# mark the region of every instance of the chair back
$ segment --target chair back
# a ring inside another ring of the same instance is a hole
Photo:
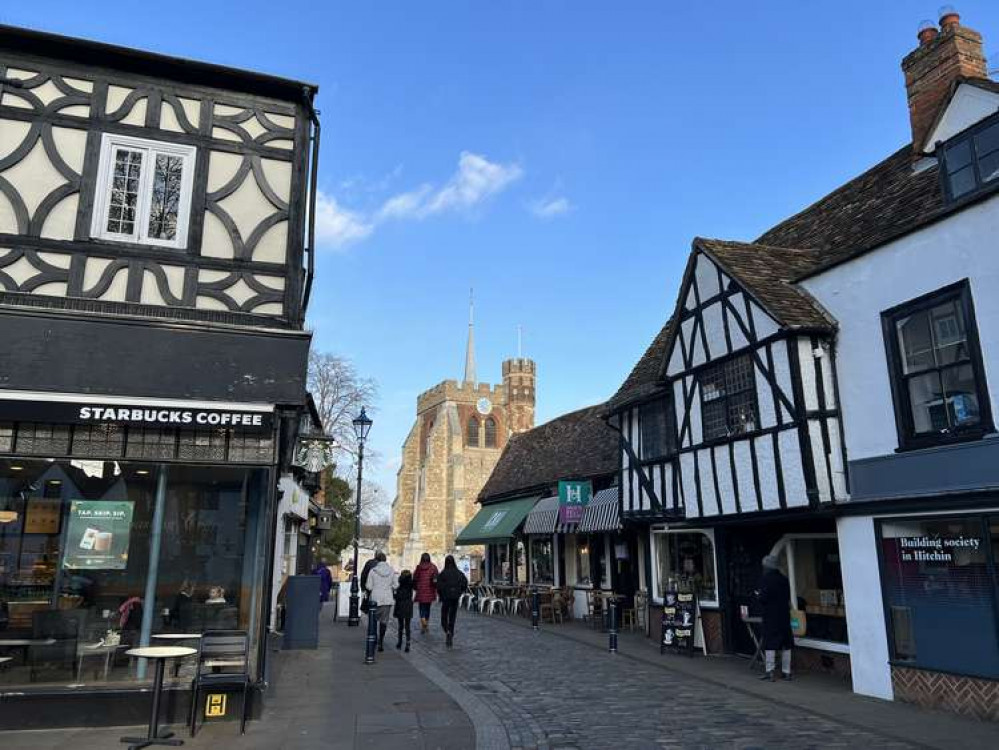
[[[234,630],[216,630],[203,633],[200,641],[197,670],[200,675],[207,670],[236,674],[249,674],[249,638],[246,631]]]

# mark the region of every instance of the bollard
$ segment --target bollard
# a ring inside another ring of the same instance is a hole
[[[617,609],[617,601],[611,598],[609,605],[609,627],[608,631],[609,643],[609,653],[618,653]]]
[[[532,627],[534,631],[539,631],[540,609],[539,592],[535,588],[532,593]]]
[[[366,640],[364,664],[371,664],[375,663],[375,653],[378,637],[377,631],[378,629],[377,602],[369,599],[368,622],[368,630]]]

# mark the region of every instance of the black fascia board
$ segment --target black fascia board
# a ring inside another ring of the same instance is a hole
[[[231,90],[293,102],[301,101],[304,88],[313,98],[318,91],[318,85],[262,73],[105,43],[0,24],[0,50],[55,58],[80,64],[111,68],[155,78],[165,78],[176,82]]]

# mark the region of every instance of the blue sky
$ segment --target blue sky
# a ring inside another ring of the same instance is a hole
[[[538,360],[538,421],[609,397],[667,317],[691,239],[697,235],[749,240],[910,140],[900,59],[914,47],[918,21],[937,16],[935,2],[702,2],[556,0],[320,2],[174,2],[158,10],[153,24],[129,2],[32,1],[4,5],[1,21],[310,80],[319,84],[323,127],[319,274],[310,317],[319,347],[349,356],[382,388],[370,444],[382,455],[371,475],[391,498],[399,448],[414,418],[416,394],[443,379],[461,377],[469,287],[475,286],[479,377],[498,382],[501,359],[516,354],[517,325],[524,326],[524,353]],[[964,23],[985,34],[987,54],[999,49],[999,6],[988,0],[967,0],[958,5]]]

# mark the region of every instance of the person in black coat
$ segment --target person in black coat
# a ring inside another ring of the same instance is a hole
[[[791,679],[791,650],[793,646],[793,635],[790,618],[790,586],[788,580],[779,569],[779,561],[776,555],[767,555],[763,560],[763,572],[758,592],[762,610],[762,646],[765,656],[765,672],[761,679],[775,681],[776,651],[781,650],[781,671],[784,679]]]
[[[448,555],[445,559],[444,569],[440,572],[437,578],[436,588],[442,604],[441,613],[441,624],[446,636],[446,646],[449,650],[453,645],[455,623],[459,599],[468,587],[468,581],[463,572],[459,570],[452,555]]]
[[[414,582],[412,572],[404,569],[400,574],[397,588],[394,594],[394,615],[397,621],[398,631],[397,649],[401,649],[404,632],[406,641],[405,650],[408,654],[410,650],[411,630],[411,622],[413,614]]]

